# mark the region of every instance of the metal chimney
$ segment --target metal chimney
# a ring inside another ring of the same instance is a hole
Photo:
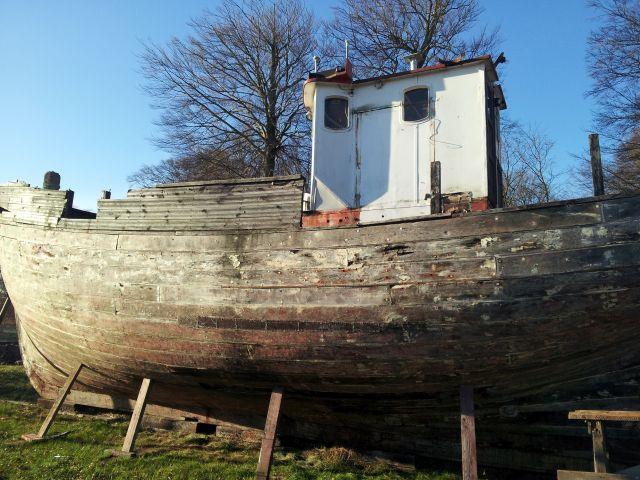
[[[424,56],[422,54],[418,53],[414,53],[404,57],[405,60],[409,65],[411,71],[415,70],[418,68],[418,64],[424,60]]]
[[[316,55],[313,56],[314,68],[314,73],[317,73],[319,68],[320,57]]]

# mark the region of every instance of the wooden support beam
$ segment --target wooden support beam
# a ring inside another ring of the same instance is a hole
[[[604,183],[604,179],[599,138],[599,134],[590,134],[589,137],[590,151],[593,185],[593,190],[594,196],[600,196],[605,194]]]
[[[597,421],[589,422],[589,429],[592,436],[593,448],[594,472],[599,473],[605,473],[609,471],[608,458],[608,454],[606,448],[606,443],[604,431],[604,427],[601,421]]]
[[[270,399],[266,422],[261,447],[256,474],[256,480],[268,480],[269,478],[275,441],[282,403],[283,389],[280,387],[275,387],[272,391]]]
[[[640,411],[603,410],[577,410],[569,412],[568,419],[583,420],[617,421],[622,422],[640,422]]]
[[[74,371],[69,375],[65,383],[59,392],[58,397],[52,406],[48,414],[39,430],[37,434],[26,434],[22,436],[22,439],[26,441],[37,441],[45,439],[45,437],[52,423],[59,411],[73,384],[77,378],[83,366],[82,364],[78,364]]]
[[[122,448],[120,451],[109,451],[114,456],[126,456],[130,457],[136,455],[135,450],[135,441],[137,437],[146,406],[151,385],[151,380],[147,378],[144,378],[141,385],[136,402],[128,428]]]
[[[475,429],[474,400],[473,387],[467,386],[460,386],[460,393],[461,421],[461,438],[462,470],[463,480],[478,480],[477,465],[476,440]]]

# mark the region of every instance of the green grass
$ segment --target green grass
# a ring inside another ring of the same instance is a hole
[[[134,459],[110,458],[104,450],[120,448],[127,426],[127,418],[122,416],[85,416],[60,414],[49,431],[51,435],[69,430],[67,435],[44,442],[26,443],[20,440],[21,434],[36,432],[47,412],[33,404],[37,396],[28,383],[21,366],[0,366],[0,479],[42,480],[101,479],[170,479],[174,480],[223,479],[254,479],[259,446],[224,440],[213,435],[189,434],[159,431],[142,431],[135,445],[140,455]],[[324,479],[347,480],[454,480],[460,478],[456,475],[423,472],[407,473],[395,470],[386,463],[366,459],[352,451],[344,449],[289,450],[280,448],[275,451],[272,478],[299,480]]]

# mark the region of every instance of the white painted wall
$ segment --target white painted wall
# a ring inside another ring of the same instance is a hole
[[[485,101],[485,79],[484,64],[471,64],[448,69],[431,71],[376,82],[348,85],[316,82],[313,101],[312,206],[315,210],[323,211],[362,207],[361,222],[430,214],[430,163],[435,160],[441,161],[442,193],[472,191],[474,198],[487,197],[487,177]],[[417,86],[427,86],[430,93],[430,114],[426,120],[416,123],[404,122],[402,118],[402,104],[404,92]],[[348,98],[350,111],[348,129],[339,132],[324,127],[324,99],[333,95]],[[358,156],[361,168],[356,168]]]

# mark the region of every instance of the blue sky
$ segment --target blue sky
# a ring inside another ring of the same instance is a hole
[[[140,73],[139,58],[143,40],[164,43],[172,36],[185,36],[189,31],[187,22],[207,8],[213,9],[218,2],[211,0],[112,0],[108,1],[88,0],[0,0],[0,182],[20,178],[38,186],[45,171],[55,170],[62,174],[62,187],[75,190],[76,207],[94,209],[100,190],[111,189],[114,197],[124,197],[129,187],[125,178],[145,163],[153,163],[169,157],[149,141],[158,129],[152,124],[158,113],[149,107],[150,100],[142,90],[143,79]],[[590,87],[585,62],[586,39],[590,29],[592,13],[582,0],[542,1],[518,0],[480,0],[486,10],[482,19],[490,25],[501,24],[503,44],[509,63],[501,68],[510,117],[539,127],[554,139],[558,169],[568,171],[572,165],[571,153],[578,153],[586,145],[593,104],[583,94]],[[329,16],[331,3],[316,0],[307,2],[319,17]]]

